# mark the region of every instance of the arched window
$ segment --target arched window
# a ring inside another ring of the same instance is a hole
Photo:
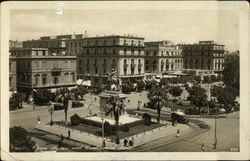
[[[46,85],[47,83],[47,74],[42,74],[42,85]]]

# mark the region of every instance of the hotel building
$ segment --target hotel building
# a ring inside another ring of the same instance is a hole
[[[199,43],[197,44],[186,44],[182,46],[184,63],[183,64],[184,69],[207,71],[219,72],[223,70],[224,66],[224,55],[226,52],[223,45],[218,44],[213,41],[199,41]]]
[[[78,77],[86,79],[91,80],[93,86],[98,86],[106,82],[107,77],[107,73],[114,69],[116,70],[116,75],[124,82],[129,81],[134,82],[144,77],[144,38],[131,36],[125,36],[111,35],[113,36],[95,37],[90,37],[84,38],[83,45],[82,53],[78,57]]]
[[[156,41],[154,42],[145,42],[145,73],[155,75],[162,75],[162,74],[171,72],[176,71],[181,71],[183,68],[182,49],[179,46],[169,41]]]

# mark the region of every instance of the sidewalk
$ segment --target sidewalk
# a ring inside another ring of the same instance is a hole
[[[134,138],[134,146],[132,147],[124,147],[123,145],[124,139],[120,139],[120,144],[118,145],[113,142],[112,143],[110,139],[105,138],[106,148],[104,149],[111,150],[125,150],[142,145],[157,139],[173,134],[177,132],[177,129],[180,129],[180,131],[183,131],[190,127],[186,126],[188,125],[179,124],[176,126],[171,126],[171,122],[164,121],[165,126],[148,131],[147,131],[143,133],[137,134],[133,136],[130,136],[127,140]],[[68,130],[72,131],[71,132],[70,139],[80,142],[89,144],[97,147],[101,147],[102,145],[102,138],[88,133],[75,130],[69,128],[56,125],[50,126],[51,125],[42,124],[38,124],[36,128],[40,130],[60,136],[62,133],[64,137],[68,137]]]

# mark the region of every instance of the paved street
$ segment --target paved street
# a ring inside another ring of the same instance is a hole
[[[205,151],[209,152],[212,151],[230,151],[232,147],[233,148],[239,148],[239,112],[238,112],[227,115],[225,118],[221,118],[217,119],[217,138],[218,140],[217,145],[217,149],[215,150],[213,149],[215,125],[215,120],[213,119],[198,119],[205,122],[212,127],[207,132],[203,133],[196,133],[198,129],[192,129],[193,131],[186,132],[182,138],[181,136],[178,140],[173,137],[173,140],[166,142],[162,139],[154,141],[147,145],[146,143],[145,145],[138,148],[134,150],[137,151],[147,151],[147,150],[159,152],[201,152],[201,147],[202,143],[203,143],[205,147]]]

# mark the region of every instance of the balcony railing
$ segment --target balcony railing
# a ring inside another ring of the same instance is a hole
[[[131,66],[130,64],[131,68],[135,68],[136,66],[136,64],[131,64]]]
[[[123,64],[123,67],[126,68],[128,67],[128,64]]]
[[[54,67],[53,66],[52,71],[62,71],[62,68]]]

